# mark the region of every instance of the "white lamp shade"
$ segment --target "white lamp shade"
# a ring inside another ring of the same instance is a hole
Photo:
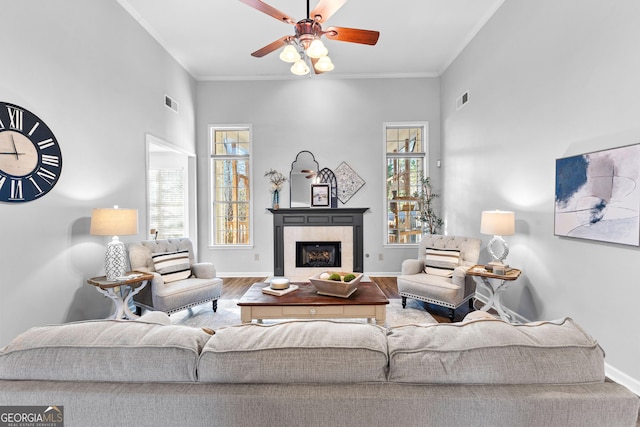
[[[310,70],[304,60],[299,60],[293,64],[291,68],[291,72],[296,75],[304,75],[308,74]]]
[[[290,44],[287,44],[283,49],[279,56],[280,59],[285,62],[292,63],[299,61],[301,59],[300,54],[299,54],[294,46]]]
[[[314,68],[319,71],[324,72],[332,71],[335,67],[331,60],[328,56],[324,56],[320,58],[319,58],[317,62],[315,63]]]
[[[515,231],[515,217],[514,212],[508,211],[501,211],[497,210],[495,211],[483,211],[481,219],[481,228],[480,233],[485,234],[499,236],[513,235]]]
[[[312,58],[319,58],[328,54],[328,50],[320,39],[314,39],[309,46],[306,51],[307,55]]]
[[[138,213],[137,209],[101,208],[94,208],[91,217],[90,235],[112,236],[125,235],[133,235],[138,234]]]

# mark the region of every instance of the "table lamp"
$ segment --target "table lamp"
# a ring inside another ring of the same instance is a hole
[[[119,209],[117,205],[112,208],[94,208],[91,216],[90,235],[113,236],[111,241],[107,245],[107,249],[105,257],[105,272],[107,280],[111,281],[115,281],[117,277],[123,276],[127,269],[125,244],[119,241],[118,235],[133,235],[138,234],[138,213],[137,209]]]
[[[487,245],[487,250],[494,260],[489,263],[491,265],[504,265],[503,261],[507,256],[509,252],[508,246],[502,236],[513,235],[515,230],[515,217],[514,212],[496,210],[494,211],[483,211],[481,219],[481,233],[484,234],[494,235]]]

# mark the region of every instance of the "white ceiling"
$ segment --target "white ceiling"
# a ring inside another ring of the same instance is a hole
[[[411,77],[438,76],[442,73],[505,0],[350,0],[323,24],[324,28],[336,26],[376,30],[381,33],[377,45],[371,46],[323,39],[335,66],[335,71],[312,78],[353,77]],[[290,74],[288,65],[280,60],[276,51],[262,58],[253,58],[250,53],[286,35],[294,35],[293,25],[283,23],[236,0],[116,0],[197,80],[236,80],[302,78]],[[306,18],[307,7],[305,0],[264,0],[268,4],[298,20]],[[318,0],[311,0],[311,10]]]

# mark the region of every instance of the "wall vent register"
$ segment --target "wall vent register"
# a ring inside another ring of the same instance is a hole
[[[178,105],[177,101],[176,101],[167,95],[165,93],[165,106],[177,113],[178,111]]]
[[[469,91],[465,92],[456,100],[456,109],[458,110],[468,103],[469,99]]]

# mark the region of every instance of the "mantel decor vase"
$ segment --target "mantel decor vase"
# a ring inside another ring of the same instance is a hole
[[[272,195],[272,208],[276,210],[279,209],[279,194],[280,190],[276,189],[274,189]]]

